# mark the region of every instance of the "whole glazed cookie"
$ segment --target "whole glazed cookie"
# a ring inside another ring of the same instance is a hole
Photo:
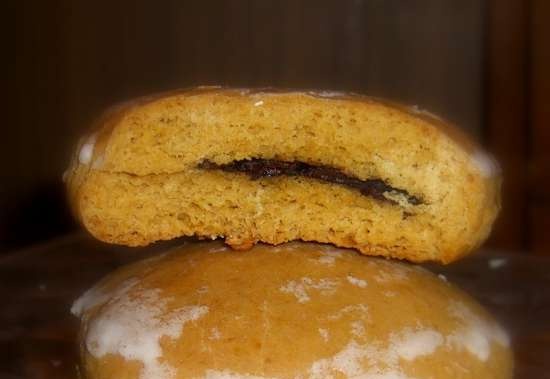
[[[190,235],[213,239],[222,238],[235,248],[248,248],[260,241],[276,244],[294,240],[314,241],[355,248],[363,253],[412,260],[450,262],[469,252],[486,239],[499,209],[500,176],[496,163],[457,129],[425,112],[361,96],[336,93],[232,89],[201,87],[136,100],[111,109],[97,122],[93,133],[83,139],[65,176],[76,215],[93,235],[104,241],[133,246]]]
[[[82,359],[81,372],[86,379],[346,379],[512,379],[512,359],[507,335],[477,303],[447,282],[421,268],[399,262],[361,256],[357,252],[318,244],[293,243],[277,246],[256,245],[251,252],[236,252],[217,241],[190,245],[161,256],[125,267],[111,274],[75,302],[72,311],[82,319],[80,338]]]

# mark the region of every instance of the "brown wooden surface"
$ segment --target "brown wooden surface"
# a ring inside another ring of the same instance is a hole
[[[495,228],[489,244],[495,247],[520,250],[550,256],[550,165],[550,80],[550,2],[543,0],[489,0],[487,11],[486,55],[486,141],[489,147],[496,155],[503,169],[503,210]]]
[[[161,244],[146,248],[132,249],[103,244],[85,235],[73,235],[0,258],[0,296],[3,300],[0,313],[0,377],[8,379],[75,379],[77,321],[69,312],[71,303],[86,289],[104,275],[120,265],[158,252],[182,241]],[[449,280],[468,292],[488,308],[510,333],[516,357],[516,379],[544,379],[550,377],[550,259],[546,257],[526,256],[485,251],[448,266],[428,266],[432,271],[444,274]]]
[[[530,159],[530,194],[529,215],[530,239],[533,251],[537,254],[548,254],[550,243],[550,2],[546,0],[532,0],[531,11],[532,16],[530,32],[531,38],[531,54],[530,59],[531,65],[530,84],[531,104],[530,108],[532,131],[529,136],[531,154]]]
[[[528,96],[527,90],[528,70],[528,43],[529,9],[527,0],[491,0],[488,2],[486,48],[487,69],[486,86],[486,126],[485,137],[489,150],[494,153],[502,168],[504,180],[502,190],[503,208],[491,238],[492,245],[501,248],[518,250],[526,248],[528,228],[527,215],[528,173],[527,169],[528,161],[528,120],[527,116]]]

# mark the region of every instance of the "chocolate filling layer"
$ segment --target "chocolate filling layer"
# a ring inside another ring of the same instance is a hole
[[[217,164],[208,160],[202,161],[197,167],[201,169],[244,173],[254,180],[266,177],[289,176],[300,176],[317,180],[341,185],[354,189],[359,190],[362,195],[368,196],[381,201],[397,204],[396,201],[384,195],[385,193],[403,196],[409,204],[418,205],[424,203],[421,198],[411,195],[405,190],[393,187],[380,179],[371,179],[363,180],[350,176],[335,168],[323,165],[312,165],[304,162],[296,161],[292,162],[269,159],[265,159],[253,158],[255,159],[239,160],[224,164]]]

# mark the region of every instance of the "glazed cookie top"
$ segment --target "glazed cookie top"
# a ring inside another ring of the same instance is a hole
[[[121,269],[109,276],[75,302],[72,312],[82,318],[81,339],[85,376],[94,379],[109,376],[140,379],[227,378],[412,378],[500,379],[511,378],[512,363],[508,337],[498,324],[473,300],[444,280],[419,267],[375,258],[362,257],[355,252],[317,244],[292,243],[274,247],[258,245],[248,252],[235,252],[219,243],[212,242],[191,245]]]

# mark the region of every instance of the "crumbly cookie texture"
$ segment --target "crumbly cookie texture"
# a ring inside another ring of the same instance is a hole
[[[278,244],[293,240],[314,241],[355,248],[363,253],[412,260],[450,262],[467,253],[484,241],[499,210],[500,173],[494,161],[458,130],[425,112],[356,95],[319,92],[284,92],[203,87],[136,100],[111,109],[97,122],[95,130],[80,143],[66,177],[75,213],[87,229],[100,240],[132,246],[145,245],[155,241],[193,235],[205,238],[222,238],[235,248],[247,249],[258,242]],[[263,166],[255,166],[256,174],[244,170],[251,162],[268,162]],[[298,165],[301,170],[287,170]]]
[[[190,245],[164,255],[123,268],[109,276],[75,302],[73,312],[82,318],[81,333],[82,370],[86,378],[165,379],[212,378],[250,379],[267,378],[287,379],[368,378],[416,379],[423,378],[454,379],[510,379],[512,375],[512,357],[507,334],[477,303],[447,282],[421,268],[399,262],[360,256],[357,252],[318,244],[292,243],[275,247],[259,244],[248,252],[236,252],[217,241]]]

